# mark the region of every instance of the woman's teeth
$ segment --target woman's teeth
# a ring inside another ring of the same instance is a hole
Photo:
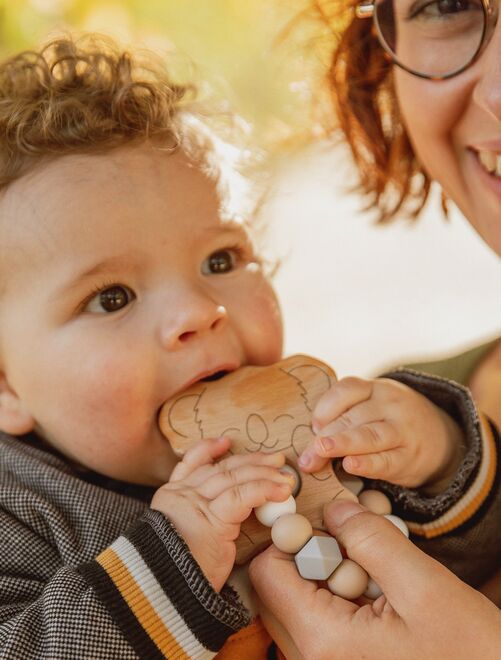
[[[492,175],[501,176],[501,156],[491,151],[486,150],[478,151],[478,158],[480,162],[484,169]]]

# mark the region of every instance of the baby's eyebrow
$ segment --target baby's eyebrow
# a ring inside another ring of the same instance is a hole
[[[79,287],[87,281],[108,273],[125,269],[130,270],[138,266],[137,256],[129,255],[121,255],[107,258],[102,260],[87,267],[78,273],[62,286],[57,291],[53,297],[57,297],[63,294],[67,294]]]
[[[236,235],[247,236],[248,234],[244,226],[240,223],[236,221],[225,221],[224,224],[216,225],[212,225],[205,227],[202,231],[203,234],[208,236],[212,235],[219,236],[232,235]]]

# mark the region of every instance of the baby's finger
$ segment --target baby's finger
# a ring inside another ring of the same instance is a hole
[[[176,466],[171,474],[169,481],[174,482],[179,481],[184,479],[199,467],[210,464],[216,459],[222,456],[227,452],[231,445],[231,440],[226,437],[221,437],[216,439],[206,439],[198,442],[186,452],[182,460]]]
[[[273,453],[255,452],[240,454],[233,454],[226,457],[214,465],[215,471],[219,472],[223,472],[236,469],[248,465],[262,465],[271,467],[280,468],[285,464],[285,455],[280,452]]]
[[[289,473],[283,473],[277,468],[267,466],[245,465],[236,469],[223,471],[213,475],[204,482],[198,486],[198,492],[208,499],[212,500],[219,496],[223,492],[237,486],[253,481],[262,481],[266,480],[275,482],[279,484],[290,484],[293,488],[294,482],[294,477]]]
[[[354,455],[369,454],[380,452],[384,452],[399,446],[400,441],[391,424],[385,421],[379,421],[359,426],[338,434],[333,437],[324,437],[316,439],[313,446],[318,455],[333,458],[341,457],[354,454]]]
[[[266,502],[271,501],[279,502],[287,499],[291,494],[292,489],[290,484],[281,484],[273,481],[265,480],[259,480],[245,483],[231,488],[225,491],[220,495],[209,503],[209,508],[214,515],[223,523],[234,524],[243,522],[250,514],[253,508],[260,506]]]
[[[332,437],[349,429],[385,419],[386,417],[382,412],[381,405],[374,402],[372,398],[369,401],[365,401],[350,408],[338,417],[330,422],[318,431],[318,435],[322,437]]]
[[[373,387],[373,381],[354,377],[348,377],[340,380],[332,385],[330,389],[321,397],[317,403],[313,412],[312,426],[314,431],[317,432],[333,420],[341,415],[346,411],[356,405],[371,398]]]
[[[355,475],[376,479],[388,480],[401,471],[402,456],[399,450],[394,449],[378,453],[354,456],[352,455],[346,456],[343,460],[342,465],[345,471]]]

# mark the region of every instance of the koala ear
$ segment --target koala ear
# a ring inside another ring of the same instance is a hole
[[[202,421],[199,415],[198,407],[202,398],[203,392],[196,394],[185,394],[166,402],[161,409],[159,419],[159,425],[163,435],[167,438],[171,445],[174,452],[177,456],[182,456],[193,443],[203,438],[203,432]]]
[[[295,380],[300,388],[308,410],[313,411],[316,401],[329,389],[331,385],[336,379],[335,374],[330,367],[307,356],[296,355],[292,364],[284,366],[284,370]]]
[[[34,419],[26,408],[22,401],[9,384],[4,374],[0,372],[0,431],[14,436],[23,435],[33,430],[35,423]]]

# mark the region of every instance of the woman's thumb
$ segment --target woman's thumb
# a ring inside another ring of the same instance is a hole
[[[416,547],[391,523],[382,516],[368,512],[358,503],[344,501],[329,503],[324,510],[324,523],[327,529],[346,549],[348,556],[363,567],[380,587],[393,607],[399,610],[401,606],[405,609],[405,603],[409,604],[413,593],[418,597],[423,588],[432,580],[441,574],[441,566]]]

